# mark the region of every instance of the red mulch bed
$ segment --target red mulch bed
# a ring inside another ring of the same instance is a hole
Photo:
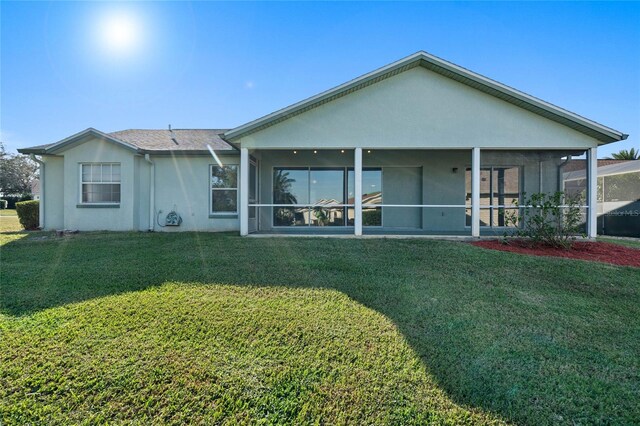
[[[516,240],[510,241],[510,244],[505,244],[498,240],[483,240],[470,243],[476,246],[491,249],[540,256],[548,256],[587,260],[625,266],[640,267],[640,250],[616,244],[601,242],[574,242],[572,249],[568,250],[544,246],[532,246],[529,242],[521,240]]]

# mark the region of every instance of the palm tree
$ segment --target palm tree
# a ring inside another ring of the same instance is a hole
[[[636,151],[634,147],[629,150],[624,150],[626,149],[621,150],[617,153],[612,153],[611,157],[607,157],[606,159],[625,160],[639,160],[640,158],[640,149]]]
[[[297,199],[294,194],[291,193],[292,185],[296,180],[289,177],[289,172],[285,172],[284,170],[278,170],[275,175],[273,184],[274,204],[297,204]]]
[[[285,172],[284,170],[278,170],[274,176],[273,187],[273,194],[274,204],[297,204],[297,197],[291,192],[292,188],[292,184],[297,181],[289,176],[289,172]],[[281,208],[276,207],[273,211],[274,219],[274,225],[279,226],[289,226],[295,224],[295,208]]]

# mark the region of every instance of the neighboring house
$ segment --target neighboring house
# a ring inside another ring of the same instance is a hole
[[[587,169],[587,159],[574,159],[572,158],[563,168],[564,173],[569,172]],[[606,159],[598,159],[597,164],[598,168],[605,166],[616,164],[625,163],[631,160]]]
[[[238,231],[243,235],[250,233],[310,233],[478,235],[504,233],[504,212],[526,192],[554,192],[563,188],[564,167],[574,157],[587,154],[587,204],[589,236],[596,236],[596,190],[595,179],[597,146],[625,139],[626,135],[426,53],[420,52],[271,114],[230,130],[129,130],[107,134],[91,128],[54,144],[21,149],[21,153],[37,155],[42,163],[41,225],[44,229],[115,230],[175,230]]]
[[[31,184],[31,193],[33,197],[33,200],[40,200],[40,183],[39,179],[35,179]]]
[[[597,181],[598,217],[597,222],[598,234],[634,237],[640,237],[640,160],[603,160],[598,162]],[[586,169],[578,169],[573,171],[565,171],[564,178],[565,190],[569,193],[580,194],[586,185],[587,177]]]

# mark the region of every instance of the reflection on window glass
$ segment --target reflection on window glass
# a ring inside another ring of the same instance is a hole
[[[344,204],[344,169],[312,169],[310,171],[310,204]]]
[[[363,169],[362,176],[362,204],[382,204],[382,171],[380,168],[374,169]],[[363,226],[382,226],[382,208],[368,208],[365,206],[362,214]],[[348,170],[348,183],[347,187],[349,196],[348,200],[349,204],[354,204],[355,186],[355,173],[353,169]],[[355,223],[355,209],[349,209],[348,214],[348,225],[352,227]]]
[[[217,212],[232,213],[237,212],[237,191],[233,190],[212,190],[212,211]]]
[[[362,176],[362,200],[363,204],[382,204],[382,169],[363,169]],[[348,173],[348,191],[350,203],[353,203],[355,192],[355,172],[351,169]]]
[[[310,206],[290,207],[273,207],[273,220],[274,226],[354,226],[354,209],[344,206],[333,206],[344,204],[354,204],[354,171],[344,168],[308,168],[275,168],[273,178],[273,204],[306,204]],[[382,204],[382,169],[364,169],[363,174],[363,193],[362,202],[368,204]],[[363,226],[381,226],[382,218],[382,212],[380,208],[363,208]]]
[[[109,204],[120,203],[121,196],[120,171],[120,164],[116,163],[89,163],[81,165],[81,203]]]
[[[249,172],[249,204],[257,204],[257,167],[255,163],[250,163]],[[256,207],[251,206],[253,207],[249,207],[249,219],[255,219],[257,214]]]
[[[521,196],[520,189],[520,167],[495,167],[481,168],[480,173],[480,226],[506,226],[505,219],[505,206],[512,206],[514,202],[519,201]],[[471,170],[467,168],[465,178],[466,196],[465,198],[467,206],[471,206],[471,189],[472,185],[471,178]],[[471,208],[466,209],[466,225],[471,227]]]
[[[309,172],[307,168],[301,169],[280,169],[278,168],[274,170],[273,185],[273,204],[309,204]]]
[[[212,166],[211,183],[212,188],[237,188],[237,166],[233,165],[229,166]]]
[[[211,165],[211,177],[210,181],[211,189],[211,213],[237,213],[237,199],[238,195],[237,186],[238,181],[237,176],[238,169],[236,165],[221,166]]]
[[[340,204],[344,204],[345,168],[335,169],[328,169],[310,168],[310,202],[315,205],[311,210],[310,224],[314,226],[344,226],[344,207],[330,207],[331,205]]]

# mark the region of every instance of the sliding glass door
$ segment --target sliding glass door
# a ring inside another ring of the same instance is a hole
[[[273,174],[273,202],[276,206],[273,210],[273,226],[277,227],[300,226],[333,226],[337,227],[354,225],[354,173],[352,169],[346,168],[316,167],[275,167]],[[363,210],[364,226],[381,226],[382,210],[372,205],[382,203],[382,193],[381,189],[382,173],[381,169],[365,169],[363,173],[363,204],[367,205]]]

